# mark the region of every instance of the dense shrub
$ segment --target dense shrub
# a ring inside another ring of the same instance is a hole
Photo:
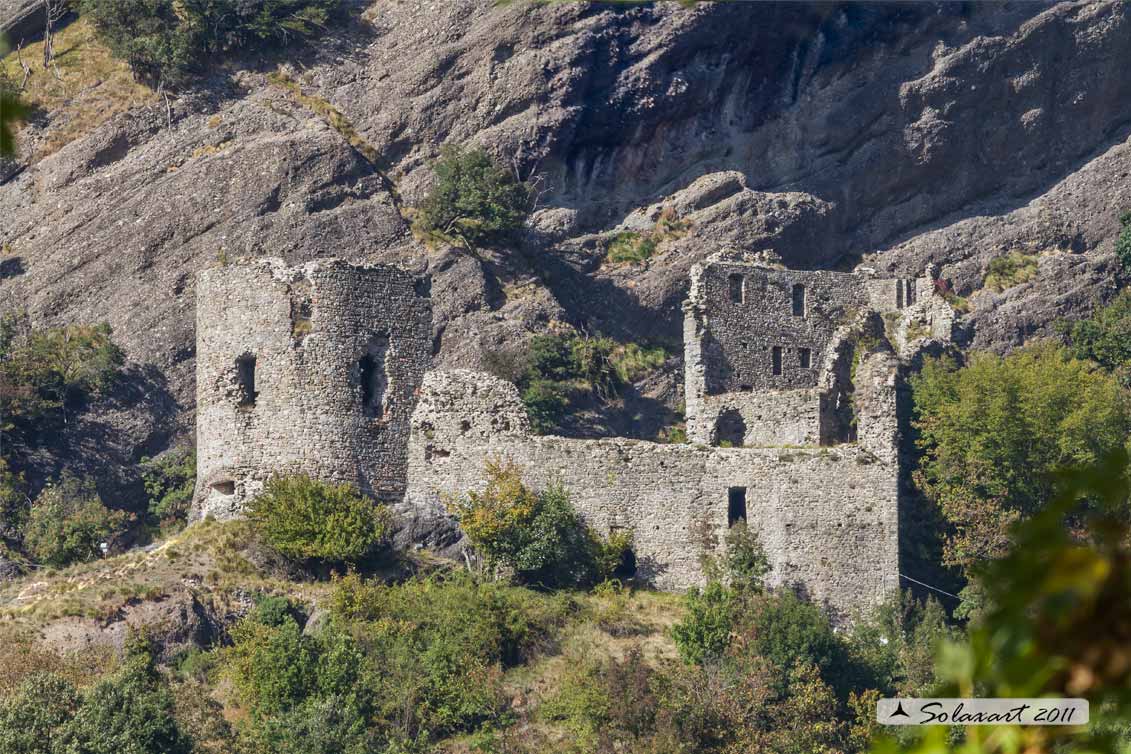
[[[23,536],[23,546],[28,555],[39,563],[55,566],[62,566],[99,557],[102,553],[102,546],[124,527],[128,519],[127,513],[106,509],[93,486],[71,477],[65,477],[60,483],[45,488],[32,504]]]
[[[1120,381],[1125,387],[1131,385],[1131,290],[1124,289],[1109,304],[1097,310],[1090,318],[1073,322],[1060,323],[1060,328],[1067,337],[1070,351],[1074,357],[1095,362],[1108,372],[1116,374]]]
[[[1125,442],[1129,425],[1128,398],[1116,380],[1090,363],[1074,359],[1064,349],[1043,342],[1002,357],[976,352],[961,369],[952,359],[927,360],[921,373],[911,380],[922,459],[914,477],[919,488],[938,505],[952,529],[943,552],[948,563],[966,568],[983,560],[1000,557],[1010,548],[1010,525],[1042,508],[1051,497],[1053,469],[1088,463]]]
[[[1011,287],[1027,281],[1036,275],[1038,270],[1037,256],[1018,251],[1013,251],[1003,256],[994,258],[988,265],[984,281],[986,287],[999,292]]]
[[[196,453],[190,448],[177,448],[154,459],[142,458],[141,472],[148,499],[148,513],[165,528],[176,528],[185,524],[192,500],[196,475]]]
[[[697,588],[690,589],[686,598],[686,614],[683,620],[672,627],[672,636],[684,661],[693,664],[701,664],[720,658],[730,645],[731,635],[735,623],[737,607],[735,598],[731,591],[719,583],[712,581],[701,591]]]
[[[816,605],[800,598],[792,590],[782,589],[753,602],[747,621],[747,632],[751,649],[785,674],[803,665],[810,665],[820,670],[828,680],[843,681],[846,666],[844,652],[825,613]]]
[[[137,75],[149,81],[182,84],[212,61],[239,50],[279,46],[318,35],[341,7],[341,0],[148,0],[79,0],[80,13],[92,21],[100,37],[114,55],[127,61]]]
[[[530,210],[531,198],[528,188],[509,171],[496,163],[482,148],[445,145],[433,169],[435,175],[433,187],[418,210],[417,226],[422,232],[456,240],[468,245],[487,244],[506,240],[522,227]]]
[[[36,673],[25,679],[12,695],[0,702],[0,750],[8,754],[53,754],[55,740],[61,737],[57,734],[69,720],[73,718],[80,704],[80,698],[76,689],[67,681],[55,673]]]
[[[14,432],[21,441],[31,441],[46,433],[56,431],[65,420],[68,412],[80,408],[87,399],[105,394],[111,387],[124,361],[124,356],[111,340],[111,331],[108,325],[73,325],[59,328],[33,329],[26,316],[6,315],[0,322],[0,413],[3,423],[0,427],[9,433]]]
[[[366,687],[373,690],[373,719],[376,726],[399,740],[417,741],[461,730],[469,730],[502,712],[501,670],[532,658],[552,637],[553,629],[563,621],[569,606],[568,601],[494,583],[481,583],[463,573],[448,578],[415,580],[394,587],[364,582],[354,575],[341,580],[331,608],[336,618],[349,622],[364,639]]]
[[[154,666],[152,655],[144,642],[132,639],[120,670],[98,682],[81,694],[67,681],[51,673],[29,676],[11,696],[0,702],[0,749],[7,754],[74,754],[190,754],[191,742],[179,728],[174,718],[172,696],[166,683]]]
[[[553,485],[538,494],[523,483],[520,470],[515,465],[487,462],[487,485],[483,492],[469,492],[467,496],[450,502],[449,509],[456,517],[463,531],[490,568],[511,570],[520,582],[549,588],[592,585],[610,577],[631,544],[624,536],[614,536],[605,542],[584,524],[570,504],[567,491],[559,485]]]
[[[634,343],[620,344],[608,337],[591,337],[574,334],[543,334],[531,338],[524,356],[505,360],[509,368],[503,377],[515,379],[535,432],[545,433],[554,429],[563,419],[572,405],[588,400],[606,404],[620,397],[628,385],[660,368],[666,359],[666,353],[662,347],[645,347]],[[518,366],[510,365],[513,361],[521,362]]]
[[[1114,249],[1124,271],[1131,271],[1131,212],[1125,212],[1120,217],[1120,230],[1115,243]]]
[[[387,510],[371,500],[362,496],[350,484],[332,485],[301,475],[276,476],[268,481],[263,492],[252,501],[248,510],[248,518],[263,541],[282,556],[298,562],[353,563],[372,555],[385,538],[388,525]]]

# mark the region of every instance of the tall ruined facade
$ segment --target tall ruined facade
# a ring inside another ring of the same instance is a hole
[[[903,360],[923,343],[949,340],[954,314],[934,291],[931,279],[879,279],[867,273],[798,272],[739,257],[715,256],[692,268],[689,298],[685,304],[685,391],[689,443],[667,444],[621,438],[589,440],[533,435],[516,386],[486,374],[463,370],[427,372],[431,356],[431,306],[426,283],[393,268],[321,262],[290,269],[277,260],[205,271],[198,286],[198,515],[235,515],[272,473],[288,470],[355,484],[365,493],[392,503],[401,523],[401,542],[446,547],[461,537],[443,501],[484,485],[488,460],[511,460],[535,488],[560,482],[587,523],[601,533],[630,532],[638,578],[660,588],[677,589],[703,583],[702,554],[722,548],[727,530],[743,520],[758,537],[771,563],[770,582],[800,588],[842,622],[898,586],[899,528],[898,386]]]
[[[431,361],[431,303],[427,282],[389,265],[360,267],[337,261],[321,261],[290,268],[276,258],[252,264],[208,269],[199,275],[197,290],[197,427],[198,478],[193,515],[234,516],[272,473],[296,471],[333,482],[346,482],[379,499],[394,503],[403,497],[409,421],[423,376]]]

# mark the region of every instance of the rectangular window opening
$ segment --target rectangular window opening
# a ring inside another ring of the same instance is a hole
[[[249,354],[245,354],[236,359],[236,366],[238,390],[238,407],[253,407],[259,394],[256,388],[255,378],[256,364],[256,356]]]
[[[805,286],[801,284],[795,284],[792,288],[792,315],[796,317],[806,317],[806,293]]]
[[[807,348],[800,348],[798,352],[799,354],[799,364],[801,368],[811,368],[811,351]]]
[[[740,274],[734,273],[729,276],[729,290],[732,303],[744,303],[744,276]]]
[[[746,496],[747,489],[744,487],[732,487],[728,489],[728,528],[733,526],[740,522],[745,523],[747,519]]]
[[[367,344],[366,351],[359,360],[362,405],[365,416],[372,418],[383,418],[386,410],[386,397],[389,383],[387,369],[388,337],[383,335],[378,335],[371,338]]]
[[[782,374],[782,348],[779,346],[774,346],[772,350],[772,374],[777,376]]]
[[[904,296],[903,281],[900,279],[896,279],[896,308],[903,308],[904,304]]]

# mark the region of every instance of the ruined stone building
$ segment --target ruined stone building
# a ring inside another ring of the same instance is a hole
[[[923,343],[949,339],[954,313],[934,292],[932,279],[879,279],[866,272],[793,271],[752,260],[718,254],[693,268],[685,315],[685,396],[689,443],[669,444],[619,438],[588,440],[533,435],[516,387],[487,374],[463,370],[428,372],[430,309],[422,284],[391,268],[358,268],[331,261],[289,270],[276,261],[206,272],[199,287],[198,331],[199,453],[198,511],[230,515],[279,468],[293,468],[326,479],[349,481],[394,504],[406,540],[426,545],[450,542],[455,531],[444,500],[484,485],[487,460],[512,460],[535,489],[558,481],[568,489],[574,507],[597,532],[630,531],[638,577],[663,589],[683,588],[703,582],[701,554],[720,547],[728,528],[743,520],[757,535],[771,563],[771,583],[797,585],[841,619],[875,603],[898,584],[899,494],[897,390],[902,360]]]

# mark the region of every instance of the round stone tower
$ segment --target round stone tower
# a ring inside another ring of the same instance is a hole
[[[193,516],[234,517],[274,473],[300,472],[326,481],[351,483],[367,494],[388,502],[399,502],[405,487],[409,422],[423,376],[431,361],[431,305],[428,280],[387,265],[356,266],[337,260],[317,261],[293,268],[273,257],[245,265],[219,267],[201,272],[197,284],[197,436],[198,474]]]

